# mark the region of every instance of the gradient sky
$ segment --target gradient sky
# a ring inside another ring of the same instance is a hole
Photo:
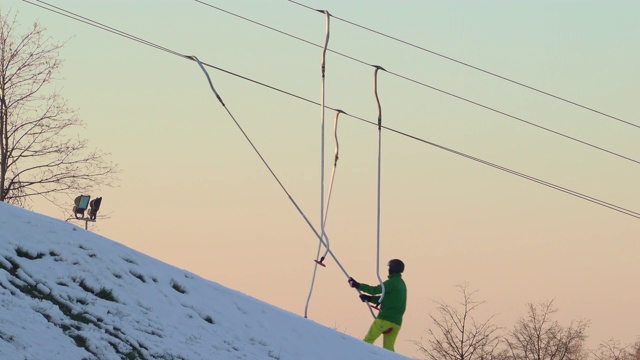
[[[59,86],[88,126],[82,133],[93,145],[111,153],[123,171],[119,188],[102,189],[104,218],[93,227],[96,232],[155,257],[298,314],[304,314],[318,240],[214,97],[197,64],[15,0],[8,0],[1,7],[17,10],[23,26],[38,19],[56,41],[71,38],[60,55],[66,60]],[[390,132],[382,132],[381,259],[404,259],[410,301],[396,349],[405,355],[418,356],[412,341],[426,335],[437,299],[453,304],[461,299],[454,286],[466,282],[486,304],[476,316],[480,320],[496,313],[495,324],[510,329],[529,303],[555,299],[562,324],[580,317],[591,320],[589,346],[614,338],[626,343],[636,340],[640,321],[638,280],[639,220]],[[634,1],[308,1],[307,5],[563,97],[639,125],[640,2]],[[640,211],[640,165],[563,138],[380,71],[378,79],[383,125],[632,210]],[[290,38],[193,1],[60,1],[56,5],[207,63],[319,102],[321,49]],[[639,129],[512,84],[333,19],[328,48],[639,161]],[[319,229],[320,215],[320,107],[209,68],[217,91],[304,213]],[[339,124],[340,154],[326,229],[333,250],[350,275],[362,282],[376,283],[377,127],[343,116]],[[332,260],[318,272],[308,317],[355,336],[364,335],[372,319]],[[327,54],[326,105],[375,122],[377,110],[373,94],[373,68],[331,53]],[[325,16],[283,0],[257,1],[207,1],[211,4],[322,45],[325,34]],[[333,160],[333,111],[326,110],[326,185]],[[38,201],[32,209],[63,219],[69,215]]]

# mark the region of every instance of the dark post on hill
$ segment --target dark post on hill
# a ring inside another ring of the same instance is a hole
[[[110,186],[115,179],[118,167],[108,160],[108,154],[90,149],[88,140],[79,138],[75,130],[83,125],[76,110],[69,105],[55,85],[58,81],[63,61],[58,56],[65,43],[57,43],[47,36],[44,28],[37,22],[25,27],[19,26],[17,13],[0,7],[0,201],[22,206],[28,204],[30,199],[40,196],[61,207],[69,195],[90,192],[94,187],[103,185]],[[64,195],[58,200],[57,195]]]

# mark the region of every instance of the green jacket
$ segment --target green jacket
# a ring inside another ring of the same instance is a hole
[[[402,318],[406,309],[407,293],[406,285],[401,276],[401,274],[390,274],[387,280],[383,282],[385,291],[381,306],[381,310],[376,318],[388,321],[398,325],[402,325]],[[359,289],[361,291],[373,295],[378,295],[382,293],[382,285],[372,286],[365,284],[360,284]],[[372,303],[378,303],[380,296],[372,296]]]

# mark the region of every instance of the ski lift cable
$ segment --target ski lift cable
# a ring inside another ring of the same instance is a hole
[[[379,310],[379,306],[382,302],[385,295],[385,288],[384,283],[380,275],[380,233],[381,211],[381,167],[382,127],[382,111],[377,89],[378,89],[377,80],[379,70],[385,70],[380,66],[375,66],[374,75],[374,83],[373,83],[375,99],[377,104],[378,116],[378,148],[377,179],[377,220],[376,224],[377,228],[376,249],[376,275],[381,287],[381,295],[377,303],[378,304],[373,307]]]
[[[321,143],[320,150],[321,154],[320,159],[320,222],[321,236],[318,243],[318,249],[314,263],[310,288],[305,305],[304,317],[308,318],[308,310],[314,287],[318,265],[323,267],[327,266],[323,262],[324,258],[319,259],[320,252],[322,247],[322,240],[324,237],[327,248],[329,248],[330,244],[328,239],[325,235],[325,224],[324,193],[324,179],[325,159],[324,155],[325,151],[325,80],[326,58],[326,50],[328,45],[330,34],[330,18],[329,13],[325,11],[326,20],[325,39],[324,45],[321,56],[321,95],[320,108],[321,114],[320,118],[321,130]]]
[[[383,125],[382,129],[395,133],[402,136],[468,159],[494,168],[519,177],[582,199],[607,208],[620,213],[640,219],[640,213],[581,193],[534,177],[488,161],[424,139]],[[22,0],[25,2],[43,9],[47,11],[52,12],[128,39],[191,61],[194,61],[191,57],[124,32],[99,23],[93,20],[85,18],[66,10],[58,8],[61,12],[27,0]],[[299,95],[233,72],[207,63],[201,63],[205,66],[269,89],[316,106],[320,104],[319,103]],[[376,125],[376,123],[359,116],[350,114],[343,110],[342,113],[354,119],[370,125]],[[320,237],[316,230],[304,215],[299,207],[294,203],[297,209],[314,232],[317,237]],[[334,111],[338,111],[338,109],[328,106],[325,107]],[[346,270],[337,262],[342,271],[346,274]],[[330,251],[329,253],[335,261],[335,255]],[[48,5],[50,5],[42,1],[35,0]]]
[[[496,113],[518,121],[564,138],[584,145],[609,154],[632,162],[640,165],[640,161],[635,159],[593,144],[579,139],[544,126],[534,123],[525,119],[488,106],[466,98],[440,89],[427,84],[401,75],[387,70],[385,70],[386,72],[414,83],[431,89],[479,107]]]
[[[249,143],[273,177],[288,197],[293,203],[305,220],[312,228],[320,242],[326,245],[322,237],[311,224],[307,217],[295,201],[284,185],[275,173],[271,167],[244,130],[225,104],[213,86],[211,79],[202,62],[195,56],[187,56],[197,62],[199,66],[205,74],[209,83],[210,87],[221,104],[225,109],[245,138]]]
[[[496,73],[440,53],[387,34],[342,18],[332,15],[335,19],[378,35],[403,44],[431,54],[486,74],[525,88],[583,109],[600,115],[640,129],[640,125],[631,122],[568,99],[537,88]],[[286,0],[292,3],[308,9],[313,9],[308,6],[293,0]]]
[[[322,235],[318,233],[309,220],[277,176],[254,144],[228,108],[224,103],[212,84],[211,78],[200,60],[195,56],[187,56],[191,59],[197,62],[199,66],[205,74],[212,90],[223,107],[234,122],[237,128],[238,128],[264,164],[295,207],[318,238],[320,243],[326,247],[328,252],[346,277],[350,279],[350,276],[346,270],[341,264],[333,252],[327,245],[323,239]],[[328,239],[328,235],[324,233],[324,238]],[[370,310],[372,316],[375,318],[375,314]],[[359,289],[356,289],[359,294],[361,293]]]
[[[415,136],[389,127],[382,126],[382,128],[389,131],[415,140],[434,147],[462,157],[494,168],[539,184],[565,193],[624,214],[640,219],[640,213],[590,196],[552,183],[517,171],[491,162],[456,150]],[[373,124],[374,123],[367,120],[356,118],[363,121]]]
[[[191,60],[189,57],[173,50],[156,44],[128,33],[93,20],[67,10],[48,3],[41,0],[36,0],[39,4],[33,2],[28,0],[24,0],[22,1],[29,4],[71,19],[100,29],[128,39],[166,52],[183,58]]]
[[[389,74],[440,93],[470,104],[501,115],[539,129],[564,138],[623,159],[639,164],[640,161],[591,143],[571,136],[524,119],[493,107],[478,102],[428,84],[423,82],[390,70],[384,70]],[[312,42],[253,20],[247,18],[204,2],[200,0],[194,0],[201,4],[260,26],[298,40],[313,46],[320,47],[322,46]],[[327,51],[367,66],[373,66],[373,65],[343,53],[327,49]],[[622,121],[631,125],[639,127],[640,126],[620,119]],[[594,109],[593,111],[604,115],[609,116]],[[586,109],[591,109],[591,108],[577,104]],[[297,3],[295,3],[305,7],[307,6]],[[330,15],[337,19],[334,15]],[[611,117],[617,119],[616,117]]]

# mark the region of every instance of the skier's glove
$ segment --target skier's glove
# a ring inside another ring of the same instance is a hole
[[[349,284],[352,288],[359,289],[360,283],[359,283],[351,277],[350,277],[348,281]]]
[[[371,302],[372,298],[372,296],[371,295],[361,294],[360,293],[359,298],[360,298],[362,302]]]

